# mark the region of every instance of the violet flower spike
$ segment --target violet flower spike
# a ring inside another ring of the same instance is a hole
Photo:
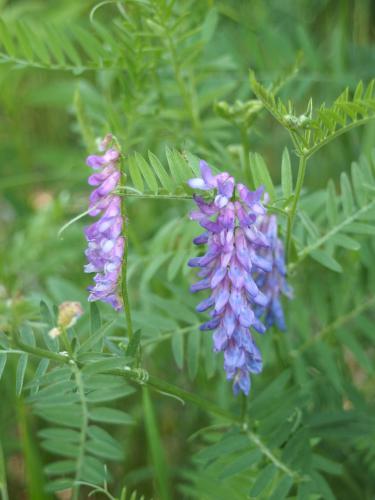
[[[266,235],[271,246],[263,251],[263,257],[272,262],[272,270],[268,273],[260,272],[256,279],[256,283],[266,296],[268,301],[266,306],[258,309],[257,314],[258,317],[264,316],[264,320],[267,327],[276,325],[279,330],[286,331],[286,325],[284,313],[281,301],[282,294],[291,300],[293,297],[293,291],[287,282],[286,277],[286,269],[284,247],[283,242],[278,238],[277,231],[277,220],[275,215],[265,216],[258,221],[258,228],[261,233]]]
[[[83,269],[87,273],[96,273],[94,277],[94,285],[87,288],[90,292],[89,301],[100,301],[108,303],[117,311],[121,310],[123,306],[120,290],[121,273],[124,254],[125,241],[122,235],[123,221],[121,210],[121,198],[112,192],[119,186],[121,175],[119,165],[120,154],[116,147],[109,147],[113,137],[108,134],[103,141],[100,149],[104,151],[104,155],[91,155],[86,159],[86,164],[97,171],[88,178],[89,185],[97,187],[90,194],[89,215],[94,216],[100,215],[99,219],[85,229],[85,236],[88,243],[88,247],[85,252],[88,262]]]
[[[266,273],[272,271],[272,261],[260,254],[262,249],[269,247],[268,238],[256,226],[257,218],[266,211],[261,202],[263,188],[251,193],[245,186],[240,184],[236,187],[240,200],[233,201],[235,185],[234,179],[226,172],[214,176],[206,163],[201,161],[200,166],[202,177],[188,181],[191,187],[204,190],[215,190],[213,202],[207,202],[198,196],[194,198],[198,208],[190,217],[195,220],[206,230],[203,234],[194,239],[194,243],[198,245],[207,244],[208,249],[205,255],[189,260],[189,266],[201,268],[198,275],[202,280],[191,286],[192,293],[206,289],[211,289],[211,295],[196,306],[199,312],[209,309],[211,318],[200,327],[201,330],[214,330],[213,335],[214,350],[224,352],[224,367],[228,379],[234,380],[233,389],[235,394],[241,391],[248,396],[250,389],[250,373],[259,373],[262,369],[262,357],[253,339],[251,329],[263,334],[266,329],[255,313],[256,308],[267,306],[269,300],[259,289],[253,277],[262,272]]]

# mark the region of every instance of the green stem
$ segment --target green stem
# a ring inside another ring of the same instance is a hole
[[[254,181],[253,176],[251,171],[250,158],[250,150],[248,136],[248,131],[246,126],[241,126],[240,130],[241,134],[241,141],[243,152],[243,160],[244,174],[245,180],[249,183],[252,188],[254,188]]]
[[[79,482],[81,477],[84,463],[85,449],[89,419],[88,409],[85,394],[82,376],[79,368],[74,362],[73,370],[80,400],[82,409],[82,419],[80,436],[79,441],[79,448],[78,455],[76,461],[76,471],[72,495],[72,500],[79,500],[79,494],[80,486]]]
[[[249,440],[257,446],[262,453],[264,455],[279,469],[289,476],[293,478],[297,481],[300,482],[307,479],[306,477],[302,477],[298,472],[294,471],[288,467],[276,457],[266,445],[261,441],[257,435],[250,431],[246,431],[246,434]]]
[[[187,87],[184,78],[182,74],[177,52],[173,39],[170,34],[170,28],[166,24],[162,16],[160,16],[159,23],[164,27],[164,38],[167,43],[167,48],[170,54],[174,75],[179,91],[191,120],[194,132],[197,139],[199,140],[201,133],[201,124],[198,107],[195,104],[192,94]]]
[[[239,424],[242,422],[240,417],[229,412],[228,412],[220,407],[204,398],[180,388],[166,381],[150,375],[146,382],[147,385],[159,391],[171,394],[184,401],[189,401],[202,409],[226,420]],[[137,379],[132,379],[139,382],[139,376],[138,373],[136,375]]]
[[[169,339],[174,335],[182,335],[196,329],[200,326],[200,322],[192,325],[165,333],[157,337],[153,337],[148,339],[143,342],[142,343],[142,347],[145,347],[149,345],[162,342]]]
[[[241,395],[241,418],[243,423],[245,423],[247,418],[248,401],[248,397],[246,395],[242,394]]]
[[[290,266],[290,271],[294,270],[294,268],[298,265],[313,251],[321,246],[329,240],[338,233],[342,231],[346,226],[354,222],[375,207],[375,199],[361,208],[349,217],[345,219],[334,227],[320,238],[316,240],[311,244],[303,248],[298,254],[298,260]]]
[[[2,446],[0,440],[0,489],[1,499],[4,500],[9,500],[7,485],[6,472],[5,461]]]
[[[364,312],[366,310],[375,306],[375,296],[372,296],[366,300],[346,314],[338,318],[333,322],[326,326],[322,328],[319,332],[312,336],[307,340],[295,351],[294,350],[290,352],[290,356],[293,357],[299,356],[307,349],[323,338],[329,335]]]
[[[288,261],[290,260],[291,244],[291,240],[292,232],[296,214],[298,203],[303,185],[306,169],[307,161],[307,157],[303,155],[300,157],[296,187],[292,206],[288,218],[287,228],[286,245],[286,253],[288,257]]]
[[[8,491],[7,492],[7,487],[5,484],[4,486],[0,488],[1,498],[3,500],[9,500]]]
[[[161,393],[168,394],[183,402],[188,401],[208,412],[231,422],[241,424],[242,421],[240,417],[229,412],[212,403],[206,399],[172,384],[159,378],[148,374],[145,370],[139,369],[133,369],[127,367],[123,370],[112,370],[105,372],[110,374],[124,377],[136,383],[150,387]]]
[[[62,340],[64,346],[70,357],[73,357],[72,347],[71,346],[66,329],[62,327],[59,329],[61,330],[61,334],[60,336]]]
[[[125,197],[122,197],[121,202],[121,210],[123,222],[123,235],[125,247],[121,275],[121,286],[125,317],[127,328],[128,339],[132,338],[133,332],[131,314],[128,292],[127,280],[128,256],[128,233],[127,229],[128,225],[127,220],[127,213],[126,208]],[[125,172],[123,172],[121,183],[121,187],[124,187],[124,183],[126,178]]]
[[[126,192],[125,194],[121,193],[122,190],[126,190],[126,189],[123,185],[117,193],[118,194],[123,197],[128,198],[130,197],[144,199],[151,199],[174,200],[179,200],[190,201],[194,198],[193,197],[189,195],[180,195],[158,194],[152,194],[142,193]]]
[[[346,133],[351,130],[355,128],[366,124],[375,118],[373,115],[368,117],[363,118],[351,123],[339,129],[335,132],[330,135],[314,146],[312,147],[306,152],[307,158],[309,158],[319,150],[326,145],[341,135]]]
[[[13,341],[16,347],[17,347],[24,352],[27,352],[38,357],[50,359],[57,362],[61,363],[68,364],[71,359],[67,356],[42,349],[25,344],[21,341],[13,334]]]

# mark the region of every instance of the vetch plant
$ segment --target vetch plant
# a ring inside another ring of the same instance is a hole
[[[352,85],[361,61],[337,76],[335,68],[345,64],[333,58],[300,71],[300,59],[284,70],[262,64],[269,46],[277,53],[303,39],[312,54],[318,45],[304,24],[301,37],[294,36],[284,45],[284,28],[276,38],[257,24],[278,10],[265,6],[245,20],[246,2],[237,9],[236,2],[179,2],[164,1],[100,2],[82,23],[78,20],[88,13],[66,0],[69,8],[48,11],[57,29],[27,21],[13,25],[14,12],[4,5],[6,22],[0,22],[0,59],[4,64],[2,103],[21,131],[16,135],[12,120],[6,120],[4,165],[25,170],[22,178],[1,179],[8,192],[0,200],[0,239],[8,243],[1,254],[0,285],[0,496],[6,500],[19,494],[47,500],[53,495],[79,500],[95,496],[117,500],[156,499],[241,500],[251,498],[278,500],[372,499],[374,495],[374,289],[375,157],[371,121],[375,116],[374,81]],[[260,79],[250,72],[250,84],[244,72],[258,32],[265,39],[264,50],[250,55]],[[27,202],[43,182],[49,202],[37,207]],[[39,110],[24,121],[23,106],[40,107],[44,133],[38,140]],[[347,20],[331,33],[333,46],[339,48]],[[335,99],[330,98],[344,79],[350,86]],[[332,71],[322,86],[319,77],[329,62]],[[20,463],[25,475],[13,476],[14,463]],[[17,71],[13,89],[8,82],[13,65]],[[63,106],[75,112],[60,121]],[[355,19],[363,20],[361,6],[355,5]],[[314,11],[300,7],[312,24]],[[68,27],[62,25],[63,12],[72,20]],[[24,218],[18,222],[18,207],[24,207]],[[31,194],[15,187],[31,185]],[[314,105],[313,99],[333,104]],[[346,134],[363,125],[362,132]]]

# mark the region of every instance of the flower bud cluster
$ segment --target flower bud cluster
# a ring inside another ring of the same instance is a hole
[[[58,310],[57,322],[57,326],[51,329],[48,333],[51,338],[55,338],[59,336],[65,329],[70,328],[76,324],[77,320],[81,317],[84,312],[80,302],[72,301],[65,301],[59,305]]]

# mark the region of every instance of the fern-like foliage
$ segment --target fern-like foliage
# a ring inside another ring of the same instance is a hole
[[[280,98],[276,98],[272,91],[267,90],[256,78],[253,72],[249,75],[252,89],[258,98],[268,110],[290,133],[298,153],[308,158],[321,148],[339,136],[358,126],[366,123],[375,117],[374,79],[365,88],[363,82],[359,82],[352,96],[348,88],[338,97],[330,107],[323,104],[317,108],[314,107],[311,99],[304,114],[298,115],[292,103],[285,104]]]
[[[342,463],[333,459],[320,448],[319,442],[334,426],[338,435],[340,425],[349,425],[357,436],[362,434],[357,416],[353,413],[345,415],[320,415],[308,410],[309,395],[290,387],[292,373],[289,369],[279,374],[251,403],[251,420],[256,427],[256,434],[245,426],[241,429],[233,427],[225,432],[214,428],[205,433],[206,446],[199,451],[194,458],[195,470],[183,475],[186,482],[180,489],[194,498],[212,498],[210,490],[219,484],[216,495],[218,499],[232,498],[239,499],[247,497],[277,500],[291,497],[301,499],[308,498],[314,494],[322,498],[335,499],[325,475],[340,475],[343,471]],[[267,410],[263,404],[267,400]]]
[[[173,199],[174,196],[179,197],[183,197],[190,194],[187,199],[191,199],[192,191],[187,184],[187,180],[192,177],[199,175],[199,160],[193,155],[187,152],[182,154],[176,150],[166,148],[166,155],[168,167],[163,166],[162,162],[151,152],[148,153],[148,161],[138,153],[135,153],[126,158],[126,168],[129,172],[132,184],[138,194],[145,197],[163,197]],[[129,191],[128,196],[133,194]]]
[[[42,447],[49,453],[60,459],[48,464],[44,470],[49,479],[46,488],[50,493],[69,488],[78,489],[80,484],[95,485],[100,488],[112,479],[105,464],[115,461],[122,462],[124,458],[124,451],[117,441],[103,426],[126,426],[134,424],[133,418],[121,409],[114,407],[112,403],[129,396],[134,392],[134,388],[122,377],[110,375],[111,370],[125,367],[130,361],[123,350],[119,356],[119,349],[104,340],[114,322],[102,324],[96,305],[91,307],[91,324],[89,337],[76,344],[75,354],[76,360],[68,362],[68,353],[61,353],[58,340],[49,338],[47,332],[55,321],[47,305],[42,302],[41,311],[44,326],[34,329],[24,326],[14,340],[21,352],[25,349],[42,358],[36,369],[33,378],[24,385],[26,369],[31,354],[21,353],[17,364],[16,389],[18,396],[23,392],[26,396],[26,402],[32,407],[34,414],[51,424],[38,432]],[[8,354],[17,354],[17,349],[9,349],[9,340],[3,335],[0,354],[3,365]],[[36,346],[36,337],[42,335],[46,343],[47,351],[43,350]],[[109,352],[103,355],[103,347],[109,348]]]
[[[66,70],[80,73],[86,70],[99,69],[121,65],[121,31],[115,37],[103,26],[95,23],[96,30],[89,30],[78,25],[60,26],[36,25],[29,22],[20,21],[11,25],[0,19],[0,62],[9,63],[17,67],[30,67],[53,70]]]

